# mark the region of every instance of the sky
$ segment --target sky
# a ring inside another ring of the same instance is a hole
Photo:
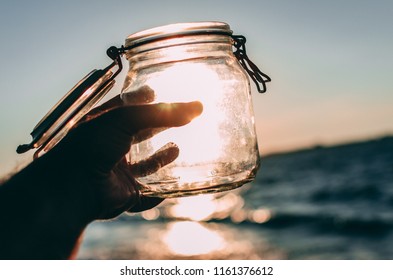
[[[25,1],[0,1],[0,132],[0,175],[6,174],[32,158],[32,153],[17,155],[15,151],[17,145],[30,142],[30,133],[37,122],[75,83],[93,69],[103,68],[111,62],[104,52],[112,45],[121,46],[128,35],[144,29],[177,22],[208,21],[222,21],[228,23],[235,34],[241,34],[247,37],[247,51],[249,56],[272,80],[266,94],[260,94],[253,88],[253,98],[260,153],[265,154],[319,145],[327,145],[393,134],[393,32],[393,1],[364,1],[360,0],[326,1],[287,0],[267,1],[261,0],[221,1],[206,0],[190,1],[171,0],[163,1],[144,0],[140,1],[123,0],[101,1],[74,0],[62,1]],[[110,97],[119,93],[123,77],[118,78],[116,87],[111,91]]]

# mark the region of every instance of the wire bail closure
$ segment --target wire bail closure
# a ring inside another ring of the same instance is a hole
[[[228,35],[232,38],[235,49],[233,53],[243,68],[254,82],[256,86],[259,93],[265,93],[267,89],[266,84],[267,82],[271,82],[271,78],[267,75],[262,72],[248,57],[246,51],[246,40],[245,36],[241,35]],[[137,46],[137,45],[126,47],[122,46],[118,48],[114,46],[110,47],[107,51],[107,55],[114,60],[118,62],[119,67],[122,67],[120,57],[122,55],[127,51]],[[209,34],[215,34],[213,31]],[[218,35],[222,33],[217,32]],[[205,32],[200,34],[206,34]]]
[[[234,52],[235,57],[237,58],[242,67],[243,67],[255,84],[259,93],[262,93],[266,92],[266,82],[270,82],[271,78],[267,75],[262,72],[248,57],[246,51],[245,42],[246,44],[246,38],[241,35],[233,35],[231,36],[234,41],[234,46],[236,49]]]

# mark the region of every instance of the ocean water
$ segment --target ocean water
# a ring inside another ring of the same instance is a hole
[[[262,157],[262,164],[255,181],[236,190],[217,196],[207,195],[182,199],[168,199],[159,207],[134,216],[123,215],[113,221],[105,222],[95,222],[88,227],[79,255],[79,259],[393,259],[393,136],[380,139],[331,147],[318,147],[311,149]]]

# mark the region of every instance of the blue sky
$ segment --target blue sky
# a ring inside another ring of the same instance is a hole
[[[32,155],[20,155],[15,154],[16,145],[30,141],[29,134],[36,123],[75,83],[92,69],[104,67],[110,62],[104,53],[110,45],[120,46],[128,35],[137,31],[169,23],[195,21],[223,21],[230,24],[235,33],[245,35],[248,40],[247,46],[248,54],[258,66],[272,77],[273,82],[268,85],[268,93],[263,95],[253,92],[258,137],[261,153],[267,153],[319,144],[331,144],[393,133],[393,84],[391,76],[393,72],[393,16],[393,1],[305,1],[258,1],[254,0],[232,1],[154,1],[150,0],[138,1],[19,1],[0,2],[0,60],[2,64],[0,71],[0,173],[5,174]],[[123,80],[119,79],[118,86],[111,94],[118,93]]]

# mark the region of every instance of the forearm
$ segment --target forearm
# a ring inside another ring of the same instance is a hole
[[[85,227],[91,220],[87,203],[83,204],[84,198],[73,195],[66,185],[67,178],[56,178],[56,169],[45,160],[38,160],[11,178],[0,187],[0,219],[1,223],[0,238],[0,259],[64,259],[70,257],[77,242]]]

